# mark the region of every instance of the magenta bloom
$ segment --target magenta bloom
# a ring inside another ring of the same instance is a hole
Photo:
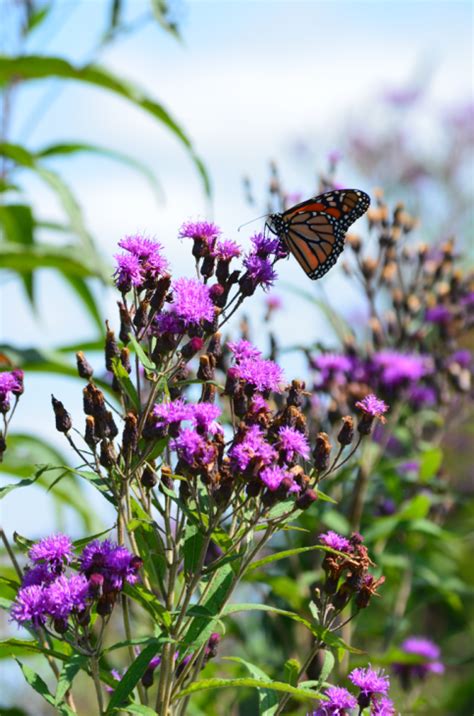
[[[387,694],[390,687],[390,682],[389,677],[380,672],[380,673],[369,667],[365,668],[356,668],[349,674],[349,678],[354,685],[358,687],[363,695],[370,698],[373,694]]]
[[[204,463],[211,461],[214,455],[211,448],[207,444],[205,439],[192,428],[185,428],[180,430],[179,435],[170,442],[170,447],[177,452],[179,458],[190,465],[197,461]]]
[[[447,323],[451,320],[452,315],[451,311],[445,306],[440,304],[431,308],[427,309],[425,313],[425,320],[431,323],[442,325]]]
[[[265,289],[269,288],[273,283],[277,277],[277,275],[270,261],[255,254],[252,254],[244,259],[243,263],[255,287],[260,285]]]
[[[305,436],[300,432],[290,427],[284,426],[279,429],[279,438],[277,446],[284,453],[286,461],[290,462],[294,460],[296,456],[301,456],[306,459],[308,458],[310,449],[309,444]]]
[[[235,242],[231,240],[225,240],[221,242],[218,242],[212,254],[219,260],[228,262],[232,259],[240,256],[242,250],[240,246]]]
[[[55,619],[59,619],[66,620],[73,611],[79,612],[85,609],[89,590],[89,583],[87,578],[81,574],[74,574],[68,578],[63,575],[59,577],[46,588],[45,593],[48,614]]]
[[[227,346],[233,354],[236,362],[238,362],[246,358],[252,358],[256,359],[261,357],[261,351],[254,346],[247,340],[242,339],[236,342],[228,342]]]
[[[357,706],[357,700],[347,689],[335,686],[326,688],[325,695],[328,700],[323,702],[319,708],[313,712],[312,716],[347,716],[347,709],[355,709]]]
[[[47,616],[47,603],[45,590],[39,585],[31,585],[20,589],[11,610],[11,618],[21,624],[25,622],[30,622],[37,627],[45,624]]]
[[[369,394],[360,401],[356,402],[355,406],[362,410],[365,413],[371,416],[380,418],[383,414],[389,410],[389,406],[382,400],[377,398],[374,394]]]
[[[265,298],[265,302],[267,309],[272,311],[279,310],[283,307],[283,301],[281,297],[276,294],[270,294]]]
[[[179,237],[183,238],[200,239],[212,243],[222,234],[221,230],[218,226],[211,222],[203,221],[198,221],[194,222],[184,222],[179,230]]]
[[[21,586],[24,587],[35,585],[40,585],[47,584],[54,580],[57,575],[52,573],[49,569],[47,565],[43,563],[39,563],[33,567],[27,568],[24,573]]]
[[[348,553],[353,550],[352,546],[349,540],[341,535],[331,530],[326,533],[320,534],[319,537],[319,541],[323,544],[335,550]]]
[[[261,471],[259,476],[261,480],[270,491],[272,492],[277,490],[285,478],[288,477],[288,473],[283,468],[276,466],[271,466],[273,467],[268,467]]]
[[[107,539],[103,541],[94,540],[85,547],[80,558],[80,570],[88,579],[93,575],[100,575],[104,578],[103,585],[104,592],[121,590],[125,582],[132,584],[138,582],[138,571],[141,565],[141,560],[127,550],[124,546],[120,546]]]
[[[214,316],[214,307],[210,295],[208,286],[195,279],[181,278],[174,282],[173,287],[173,295],[174,299],[170,311],[181,320],[186,327],[199,325],[204,320],[211,321]]]
[[[275,450],[265,439],[262,431],[260,427],[256,425],[250,426],[242,440],[238,443],[233,445],[229,452],[233,464],[238,470],[245,471],[252,461],[256,459],[265,466],[270,465],[277,457]]]
[[[133,287],[140,288],[149,279],[156,279],[167,271],[168,263],[162,254],[163,246],[158,242],[143,235],[128,235],[119,241],[119,246],[128,253],[116,255],[117,267],[115,274],[117,287],[123,292],[127,292]]]
[[[437,394],[435,389],[431,386],[419,385],[413,385],[409,390],[408,398],[410,402],[415,408],[419,408],[423,406],[434,406],[437,402]]]
[[[260,392],[266,392],[271,391],[276,392],[280,392],[279,383],[283,382],[283,372],[279,365],[272,361],[256,358],[243,358],[237,364],[235,368],[237,377]]]
[[[0,412],[5,413],[10,409],[10,402],[11,394],[19,396],[23,391],[23,371],[16,370],[11,372],[0,372]]]
[[[193,424],[197,427],[199,431],[214,434],[222,430],[216,422],[216,420],[221,414],[221,410],[218,405],[203,402],[192,405],[191,418]]]
[[[251,241],[253,245],[253,249],[252,254],[264,259],[270,256],[278,254],[280,246],[280,240],[277,238],[273,238],[266,236],[262,233],[258,233],[251,237]]]
[[[72,543],[68,536],[59,533],[42,539],[31,547],[28,554],[31,560],[36,563],[45,563],[56,575],[63,571],[64,565],[69,563],[72,558]]]
[[[372,699],[371,706],[370,716],[395,716],[396,711],[393,703],[389,697],[385,696],[375,697]]]
[[[419,381],[423,377],[433,372],[433,364],[431,358],[428,356],[416,354],[402,354],[392,350],[385,350],[374,354],[372,357],[372,366],[379,372],[379,376],[381,381],[388,390],[406,384]]]
[[[471,365],[472,359],[472,353],[467,349],[463,349],[456,351],[450,356],[449,361],[451,363],[456,363],[463,368],[467,368]]]
[[[406,639],[401,646],[401,650],[408,654],[412,654],[420,657],[420,663],[414,664],[409,664],[395,663],[392,665],[394,670],[399,676],[404,686],[408,688],[412,680],[423,680],[429,673],[440,674],[444,673],[445,669],[444,665],[439,659],[441,652],[440,648],[432,641],[425,637],[417,636],[413,636]]]
[[[167,403],[156,404],[153,409],[153,416],[157,418],[157,423],[158,427],[166,425],[176,424],[184,420],[190,419],[191,415],[191,406],[187,404],[181,398]]]
[[[129,254],[118,254],[114,257],[118,265],[114,274],[116,286],[119,290],[126,292],[132,288],[130,287],[139,287],[144,283],[145,279],[144,273],[140,261],[136,256]]]

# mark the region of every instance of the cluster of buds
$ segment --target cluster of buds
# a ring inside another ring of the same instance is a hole
[[[24,375],[22,370],[17,369],[12,371],[0,372],[0,412],[3,418],[3,430],[0,429],[0,462],[2,461],[3,455],[6,449],[6,439],[9,423],[17,405],[18,401],[24,390]],[[11,403],[13,395],[14,401],[13,409]]]
[[[384,576],[377,578],[369,572],[369,568],[375,566],[368,554],[368,550],[363,544],[363,539],[359,533],[353,533],[350,538],[346,538],[334,532],[330,531],[319,536],[319,540],[324,547],[328,548],[322,567],[325,574],[325,580],[323,588],[325,598],[328,598],[336,613],[340,613],[352,600],[358,610],[366,608],[373,596],[377,596],[377,589],[385,580]]]

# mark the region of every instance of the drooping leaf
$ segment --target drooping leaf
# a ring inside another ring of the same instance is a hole
[[[249,688],[266,689],[289,694],[295,698],[305,700],[320,700],[321,696],[317,693],[307,689],[296,688],[286,683],[277,681],[264,681],[259,679],[249,678],[236,678],[232,679],[213,678],[196,681],[177,694],[177,698],[181,698],[204,690],[226,688]]]
[[[279,700],[277,693],[275,691],[266,689],[258,689],[259,703],[259,716],[274,716]],[[226,657],[225,660],[242,664],[254,678],[267,682],[271,679],[265,672],[255,665],[250,662],[238,657]]]

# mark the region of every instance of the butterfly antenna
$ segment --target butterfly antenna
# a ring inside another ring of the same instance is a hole
[[[249,224],[253,223],[253,222],[265,217],[267,217],[271,214],[266,214],[262,215],[251,220],[240,225],[237,229],[237,231],[240,231],[240,229],[248,225]]]

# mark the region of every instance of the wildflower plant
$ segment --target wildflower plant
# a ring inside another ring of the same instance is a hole
[[[72,543],[68,535],[54,534],[35,543],[17,537],[17,545],[28,550],[28,563],[22,568],[4,535],[4,539],[20,581],[11,583],[10,619],[28,631],[47,658],[58,681],[55,696],[41,677],[22,665],[28,683],[63,713],[76,713],[73,682],[80,669],[94,682],[98,712],[156,713],[168,716],[187,713],[191,695],[211,689],[256,687],[262,704],[268,698],[276,715],[309,700],[325,709],[323,691],[336,657],[352,649],[340,636],[341,629],[369,607],[384,581],[360,534],[322,533],[317,543],[282,551],[278,541],[303,514],[311,514],[313,525],[334,501],[321,490],[321,484],[330,484],[341,467],[357,461],[361,445],[371,442],[375,426],[383,422],[390,405],[371,393],[361,398],[331,434],[310,427],[303,411],[309,397],[304,381],[286,379],[280,366],[245,338],[224,341],[222,330],[231,316],[260,288],[267,289],[276,281],[275,264],[287,254],[279,241],[257,233],[251,239],[249,252],[225,238],[213,223],[184,223],[178,235],[190,243],[196,266],[196,277],[173,278],[161,244],[145,235],[127,236],[119,242],[114,279],[119,294],[117,330],[107,321],[104,351],[106,378],[97,377],[83,352],[77,353],[77,371],[84,381],[83,396],[84,425],[76,425],[59,397],[51,396],[56,429],[64,435],[79,462],[75,474],[89,482],[116,511],[116,525],[105,533]],[[286,678],[274,679],[248,661],[242,663],[251,674],[237,679],[234,665],[228,666],[228,675],[211,679],[200,676],[226,643],[228,621],[235,612],[254,610],[279,615],[307,631],[311,643],[308,653]],[[308,591],[304,614],[261,604],[238,604],[232,599],[245,579],[279,560],[308,551],[322,555],[320,578]],[[2,373],[3,401],[6,413],[10,395],[21,392],[20,381]],[[319,654],[326,654],[325,678],[308,681],[307,670]],[[375,690],[358,701],[361,714],[383,690]],[[112,641],[121,620],[120,639]],[[57,666],[58,648],[65,666]]]

